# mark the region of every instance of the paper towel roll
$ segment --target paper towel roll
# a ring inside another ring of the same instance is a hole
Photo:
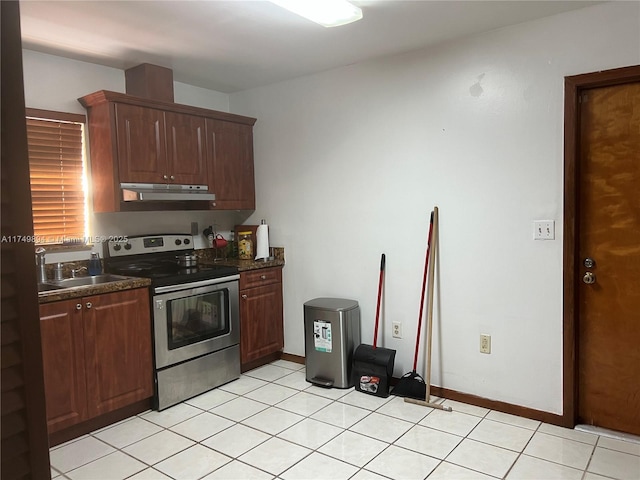
[[[263,223],[258,226],[256,233],[256,260],[265,258],[265,259],[269,257],[269,247],[268,228],[268,224]]]

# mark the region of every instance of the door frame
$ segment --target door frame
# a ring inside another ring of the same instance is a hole
[[[611,86],[640,81],[640,65],[626,67],[565,77],[564,130],[564,208],[563,231],[563,409],[562,422],[564,427],[573,428],[576,423],[578,412],[578,385],[577,328],[579,320],[578,315],[576,287],[579,275],[576,260],[578,232],[578,184],[580,169],[580,98],[584,90],[593,88]]]

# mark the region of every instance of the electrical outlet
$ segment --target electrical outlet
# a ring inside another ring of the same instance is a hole
[[[555,221],[551,220],[540,220],[538,221],[534,221],[534,240],[555,240]]]
[[[397,338],[402,338],[402,327],[401,322],[392,322],[392,337]]]
[[[483,353],[490,354],[491,352],[491,336],[487,334],[481,334],[480,337],[480,352]]]

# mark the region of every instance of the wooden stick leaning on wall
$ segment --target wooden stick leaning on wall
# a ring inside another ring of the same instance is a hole
[[[435,206],[433,212],[433,244],[431,247],[431,257],[428,267],[428,311],[426,353],[425,358],[425,376],[426,392],[424,401],[406,397],[404,402],[412,403],[451,412],[453,408],[437,403],[430,402],[431,359],[432,347],[433,305],[434,290],[435,264],[439,233],[438,214],[438,207]]]

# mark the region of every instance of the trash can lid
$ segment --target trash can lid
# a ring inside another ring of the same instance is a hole
[[[305,302],[304,307],[319,309],[323,310],[340,311],[350,310],[358,307],[358,302],[354,300],[337,298],[317,298],[312,300]]]

